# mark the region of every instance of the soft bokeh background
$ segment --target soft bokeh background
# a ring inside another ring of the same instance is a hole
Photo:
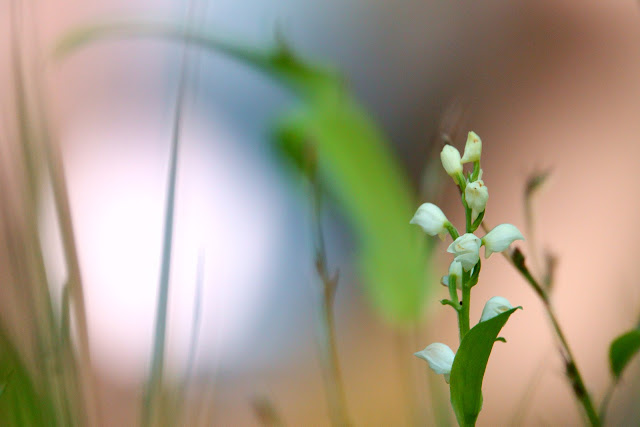
[[[197,26],[262,46],[272,43],[277,27],[301,55],[337,65],[345,73],[355,93],[388,134],[417,194],[433,194],[433,171],[424,172],[431,152],[439,152],[441,130],[451,131],[456,147],[463,149],[465,131],[474,130],[483,138],[483,176],[491,195],[485,220],[491,225],[509,221],[524,229],[522,194],[527,177],[536,170],[551,168],[552,178],[536,201],[536,239],[559,257],[554,302],[587,384],[598,403],[608,383],[607,348],[612,338],[636,324],[640,311],[636,266],[639,198],[633,175],[640,164],[640,14],[636,1],[552,1],[449,3],[430,1],[214,1],[194,0],[205,13],[197,17]],[[189,85],[179,169],[175,242],[170,300],[169,371],[178,378],[184,370],[191,328],[198,255],[203,253],[205,282],[196,368],[196,407],[204,394],[214,425],[256,425],[250,402],[256,394],[269,397],[288,425],[328,425],[327,411],[313,338],[315,292],[308,204],[304,187],[277,161],[267,139],[269,125],[292,101],[284,91],[251,69],[209,53],[201,53]],[[50,111],[62,143],[85,286],[93,360],[101,386],[101,413],[106,425],[130,425],[136,418],[140,390],[149,361],[160,258],[163,206],[180,47],[153,40],[122,40],[97,43],[63,60],[50,61],[32,69],[46,78]],[[368,304],[354,266],[358,248],[339,210],[330,208],[325,221],[330,265],[342,271],[337,303],[338,343],[350,412],[357,425],[407,425],[416,420],[431,424],[427,375],[444,394],[447,388],[411,354],[435,340],[455,345],[458,333],[453,313],[433,300],[421,330],[408,337],[383,323]],[[485,397],[479,425],[579,425],[580,415],[569,388],[541,304],[503,258],[496,256],[484,263],[480,285],[474,289],[471,319],[478,319],[485,300],[498,294],[525,308],[511,319],[503,332],[509,344],[496,344],[485,377]],[[34,39],[45,54],[64,33],[79,25],[123,17],[183,21],[188,4],[168,1],[44,1],[29,3],[24,23],[33,27],[32,40],[24,40],[24,53],[34,55]],[[612,401],[611,424],[638,424],[637,367],[634,363]],[[41,217],[52,286],[60,288],[66,275],[55,256],[59,238],[45,201]],[[455,224],[464,222],[453,185],[444,179],[438,200]],[[9,117],[14,113],[8,65],[0,69],[0,112]],[[1,39],[8,39],[9,4],[0,4]],[[407,365],[416,382],[411,390],[402,387]],[[3,64],[10,64],[7,42],[0,43]],[[523,421],[513,418],[523,401],[527,408]],[[411,399],[421,406],[416,416],[406,406]],[[449,260],[444,254],[436,268],[443,274]]]

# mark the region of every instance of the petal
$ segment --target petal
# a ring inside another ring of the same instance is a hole
[[[479,161],[481,157],[482,145],[481,139],[474,131],[469,132],[465,147],[464,154],[461,160],[462,163],[472,162]]]
[[[444,226],[448,221],[446,217],[440,208],[434,204],[430,203],[425,203],[420,206],[411,220],[409,224],[417,224],[428,234],[432,236],[438,235],[446,231]]]
[[[459,151],[454,147],[448,144],[444,146],[441,152],[441,161],[444,168],[448,175],[452,176],[462,173],[463,168],[462,167],[461,159]]]
[[[482,242],[485,246],[485,257],[487,257],[494,252],[501,252],[507,249],[511,243],[516,240],[524,240],[524,238],[520,231],[513,224],[500,224],[490,231],[482,240]]]
[[[499,296],[495,296],[488,300],[484,307],[480,320],[482,322],[490,319],[500,314],[513,308],[513,307],[507,299]]]
[[[451,349],[447,345],[440,343],[432,343],[423,350],[419,352],[414,353],[414,355],[428,362],[430,368],[437,374],[450,374],[455,355]]]
[[[464,253],[460,254],[455,257],[455,261],[460,263],[464,271],[469,271],[478,263],[479,259],[479,252],[470,252],[468,253]]]

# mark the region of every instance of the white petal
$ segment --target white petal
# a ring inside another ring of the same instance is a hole
[[[468,184],[465,190],[465,199],[468,205],[472,210],[472,221],[474,221],[481,212],[485,210],[487,202],[489,197],[488,188],[484,184],[483,180],[478,180]]]
[[[511,243],[516,240],[524,240],[524,238],[520,231],[513,224],[500,224],[490,231],[482,240],[485,247],[485,258],[487,258],[494,252],[501,252],[507,249]]]
[[[441,161],[444,168],[448,175],[453,177],[458,174],[462,173],[462,166],[460,154],[458,150],[454,147],[447,144],[441,152]]]
[[[480,137],[473,131],[468,133],[468,136],[465,147],[464,154],[461,160],[463,163],[480,161],[482,148],[482,143]]]
[[[423,228],[426,233],[432,236],[443,234],[446,230],[445,225],[448,221],[446,217],[439,207],[431,203],[425,203],[420,206],[412,219],[411,219],[410,224],[416,224]]]
[[[449,275],[456,275],[457,277],[461,277],[462,275],[462,267],[460,262],[454,260],[450,265],[449,271]]]
[[[490,298],[485,305],[481,316],[480,321],[481,322],[488,320],[500,314],[513,308],[513,307],[508,300],[499,296]]]
[[[469,271],[478,263],[479,259],[479,253],[471,252],[458,255],[453,259],[461,264],[463,271]]]
[[[432,343],[423,350],[419,352],[414,353],[414,355],[428,362],[430,368],[437,374],[450,374],[455,355],[451,349],[447,345],[440,343]]]
[[[471,270],[477,263],[479,259],[479,249],[481,242],[479,238],[471,233],[466,233],[457,239],[448,247],[447,251],[455,255],[455,261],[461,262],[462,268],[466,271]]]

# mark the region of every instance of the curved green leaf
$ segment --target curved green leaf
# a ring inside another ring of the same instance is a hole
[[[640,349],[640,330],[635,329],[621,335],[613,341],[610,347],[609,356],[610,366],[614,377],[618,379],[629,362]]]
[[[428,289],[425,285],[425,258],[427,254],[422,232],[408,224],[416,208],[407,178],[390,149],[390,145],[383,134],[359,103],[351,96],[339,74],[327,67],[312,65],[299,59],[281,42],[275,48],[262,50],[223,41],[211,34],[192,32],[176,27],[148,24],[118,24],[81,29],[65,38],[59,46],[57,53],[62,54],[93,40],[108,37],[150,36],[189,42],[243,62],[279,81],[295,93],[303,103],[280,122],[278,137],[286,135],[287,143],[299,144],[306,143],[313,144],[317,158],[317,165],[324,185],[339,202],[356,233],[360,245],[359,256],[367,290],[374,304],[387,319],[399,323],[411,323],[420,319]],[[295,153],[295,148],[288,150]]]
[[[516,307],[486,321],[479,323],[465,335],[455,357],[451,372],[450,382],[451,400],[458,422],[460,426],[474,426],[482,407],[482,382],[491,351],[500,331],[512,313],[520,307]]]

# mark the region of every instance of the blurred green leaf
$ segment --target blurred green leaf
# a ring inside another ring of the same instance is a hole
[[[223,41],[209,34],[193,33],[176,27],[150,24],[118,24],[85,28],[71,34],[60,43],[56,53],[63,54],[92,40],[116,36],[150,36],[190,42],[226,55],[249,65],[279,81],[295,93],[302,102],[300,106],[280,120],[275,134],[277,139],[286,138],[287,151],[296,154],[295,145],[312,144],[317,156],[317,166],[325,188],[339,201],[356,233],[360,247],[360,261],[368,292],[374,304],[387,319],[397,323],[416,322],[422,314],[427,290],[425,283],[425,266],[427,250],[423,233],[408,224],[416,208],[407,178],[391,150],[388,141],[363,108],[348,92],[340,75],[329,68],[302,61],[281,42],[274,48],[262,50]]]
[[[451,400],[458,422],[460,426],[474,426],[481,410],[483,401],[482,392],[482,382],[491,351],[500,331],[512,314],[521,307],[516,307],[486,321],[479,323],[465,335],[455,356],[451,372],[450,382]]]
[[[20,357],[19,353],[3,330],[0,330],[0,376],[2,380],[2,392],[0,396],[0,418],[2,426],[53,426],[57,425],[52,403],[52,397],[38,392],[33,378]]]
[[[609,354],[610,367],[614,377],[618,379],[629,362],[640,349],[640,330],[635,329],[619,336],[611,343]]]

